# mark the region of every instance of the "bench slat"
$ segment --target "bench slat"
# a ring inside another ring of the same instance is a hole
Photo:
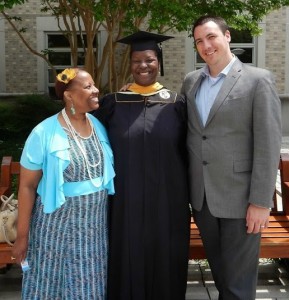
[[[261,258],[289,258],[289,154],[281,154],[280,163],[279,165],[280,173],[282,197],[283,211],[279,211],[273,210],[271,213],[269,227],[263,231],[261,240],[260,255]],[[19,184],[20,162],[12,162],[12,157],[3,157],[1,168],[0,195],[4,194],[10,196],[12,188],[12,178],[16,178],[16,189]],[[190,236],[189,259],[205,259],[206,257],[203,245],[198,228],[192,219]],[[11,258],[11,246],[4,243],[0,243],[0,264],[5,264],[12,263]],[[276,196],[274,195],[275,205],[276,203]],[[279,193],[277,190],[275,193]]]
[[[3,264],[5,264],[12,263],[11,258],[11,251],[12,247],[9,245],[5,243],[0,243],[0,265]]]

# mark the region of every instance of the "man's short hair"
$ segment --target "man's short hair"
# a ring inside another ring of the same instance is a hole
[[[230,29],[229,28],[226,22],[223,18],[216,16],[208,15],[204,15],[197,19],[193,25],[192,32],[194,38],[194,32],[196,27],[204,24],[210,21],[212,21],[216,23],[219,27],[223,33],[224,35],[226,31]]]

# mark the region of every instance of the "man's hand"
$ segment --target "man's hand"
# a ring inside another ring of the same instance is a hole
[[[253,233],[255,234],[261,232],[263,229],[268,227],[269,221],[270,209],[257,206],[250,204],[247,210],[246,222],[247,228],[247,233]]]

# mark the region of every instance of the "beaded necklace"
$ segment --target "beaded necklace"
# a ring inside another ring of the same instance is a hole
[[[69,118],[66,113],[65,109],[62,110],[62,115],[65,122],[68,130],[80,151],[81,152],[85,162],[85,164],[90,180],[92,180],[92,178],[89,167],[93,167],[94,168],[98,166],[101,162],[101,156],[100,143],[97,135],[90,119],[89,119],[86,114],[86,117],[89,123],[91,130],[91,134],[87,137],[82,137],[75,129],[71,123]],[[84,146],[82,140],[90,138],[91,136],[93,143],[95,147],[96,152],[99,158],[99,159],[94,165],[89,162],[85,147]]]

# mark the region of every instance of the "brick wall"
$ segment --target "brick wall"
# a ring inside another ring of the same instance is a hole
[[[164,72],[165,76],[159,77],[159,81],[168,88],[172,90],[179,91],[183,80],[185,75],[184,67],[185,65],[185,38],[186,33],[181,34],[175,33],[169,34],[175,37],[165,42],[164,41],[162,48],[163,48],[164,64]]]
[[[37,57],[30,52],[24,44],[8,22],[5,22],[5,52],[6,70],[5,74],[6,84],[6,93],[33,93],[37,92]],[[24,5],[16,6],[11,10],[7,10],[7,13],[12,16],[16,15],[21,17],[22,21],[17,24],[18,29],[22,27],[27,28],[26,32],[23,34],[29,45],[32,49],[36,49],[36,16],[40,14],[40,0],[30,0]]]
[[[289,40],[286,44],[286,8],[276,11],[269,14],[266,18],[266,49],[263,50],[265,54],[265,60],[266,68],[274,73],[276,77],[277,88],[280,94],[284,93],[285,87],[285,51],[286,45],[288,48]]]
[[[37,92],[37,63],[36,56],[32,55],[30,51],[25,47],[23,43],[19,38],[16,33],[10,26],[6,26],[5,47],[6,73],[6,93],[12,93],[16,91],[19,93],[30,93]],[[36,41],[35,20],[34,16],[27,16],[22,16],[23,20],[22,25],[28,28],[29,32],[25,34],[28,38],[30,46],[35,49],[36,45]]]

